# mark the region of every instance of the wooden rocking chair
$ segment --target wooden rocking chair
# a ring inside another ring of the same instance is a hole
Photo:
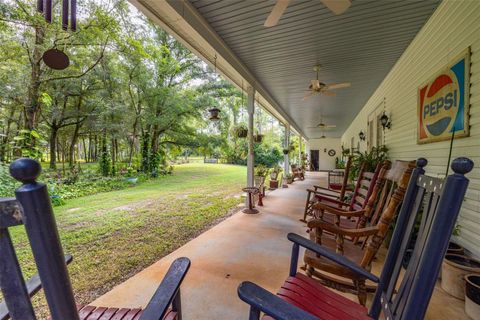
[[[333,207],[337,207],[348,211],[363,210],[367,204],[369,198],[373,191],[374,187],[383,164],[378,164],[374,172],[368,172],[364,171],[364,166],[361,167],[358,180],[351,198],[350,202],[344,202],[337,197],[320,192],[311,189],[307,189],[307,197],[303,219],[299,221],[305,222],[308,215],[315,217],[315,210],[314,205],[321,203]]]
[[[88,306],[78,309],[75,302],[65,260],[70,261],[72,256],[64,257],[46,185],[35,181],[41,173],[41,167],[39,163],[31,159],[24,158],[14,161],[10,167],[10,171],[13,177],[24,184],[16,190],[16,198],[0,199],[0,284],[4,299],[0,304],[0,319],[36,320],[36,318],[30,298],[43,286],[52,320],[138,320],[181,319],[180,286],[190,266],[189,258],[179,258],[174,261],[145,309],[116,308]],[[25,283],[12,242],[9,235],[8,228],[22,224],[25,226],[37,267],[39,273]]]
[[[403,174],[409,169],[409,175],[415,166],[415,161],[406,161],[396,160],[391,167],[389,160],[385,162],[380,171],[377,178],[373,189],[364,209],[356,210],[351,211],[350,207],[347,208],[335,206],[331,206],[321,202],[319,202],[313,205],[314,212],[314,219],[321,219],[325,222],[332,223],[340,227],[349,229],[360,228],[364,228],[367,224],[376,225],[383,211],[387,206],[400,182]],[[406,180],[405,185],[409,182]]]
[[[399,216],[381,276],[377,277],[348,259],[326,248],[296,234],[289,234],[288,239],[294,242],[290,267],[290,275],[276,296],[252,282],[243,282],[238,289],[239,298],[250,305],[250,320],[259,319],[262,312],[270,319],[285,320],[297,319],[308,320],[318,319],[333,320],[357,320],[378,319],[383,312],[384,319],[397,320],[423,319],[433,292],[450,237],[455,225],[469,182],[464,175],[472,170],[473,162],[466,158],[458,158],[452,162],[453,173],[445,181],[424,175],[423,167],[427,164],[425,159],[417,160],[417,167],[413,172]],[[368,279],[379,284],[369,311],[364,307],[324,287],[316,281],[297,272],[299,249],[300,245],[346,268],[362,279]],[[423,214],[418,236],[412,256],[403,278],[400,275],[401,266],[417,216],[423,205]]]
[[[319,219],[311,219],[307,225],[314,230],[310,234],[311,240],[342,255],[346,255],[352,261],[369,271],[373,260],[376,255],[403,200],[412,171],[415,166],[414,162],[402,161],[396,161],[391,169],[385,173],[383,167],[369,201],[361,217],[357,222],[350,220],[350,213],[346,211],[347,219],[341,217],[345,213],[339,212],[335,224]],[[322,284],[341,291],[357,294],[360,304],[365,305],[367,297],[367,292],[374,292],[377,286],[367,286],[364,279],[359,278],[347,268],[341,266],[307,249],[303,258],[306,265],[306,272],[308,276],[318,278]],[[376,207],[376,212],[377,217],[373,217],[370,227],[364,227],[369,219],[374,207]],[[346,223],[340,223],[339,220],[351,222],[353,226]],[[367,243],[369,238],[368,244],[364,250],[363,246]],[[362,246],[357,245],[358,242],[363,242]],[[353,241],[343,241],[347,239]]]
[[[293,179],[297,178],[301,180],[303,180],[305,179],[305,175],[304,170],[300,167],[294,164],[292,164],[291,167],[293,178]]]
[[[348,156],[344,171],[334,171],[332,170],[328,172],[328,176],[327,187],[316,185],[312,186],[314,191],[328,196],[334,196],[338,200],[343,201],[346,191],[354,191],[354,185],[349,183],[349,175],[352,163],[353,156]],[[339,182],[335,180],[342,176],[342,183],[337,183]]]

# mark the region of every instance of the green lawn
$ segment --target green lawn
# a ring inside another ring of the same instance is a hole
[[[74,259],[69,268],[78,305],[88,303],[109,290],[114,286],[171,252],[228,215],[243,201],[240,199],[241,189],[246,183],[246,168],[241,166],[191,163],[176,166],[173,175],[151,180],[131,188],[68,200],[66,205],[54,208],[64,251],[73,255]],[[28,276],[35,272],[29,246],[22,226],[13,229],[12,234],[24,273]],[[41,296],[34,302],[45,312],[45,303]]]

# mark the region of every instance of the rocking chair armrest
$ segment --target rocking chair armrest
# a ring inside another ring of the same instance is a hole
[[[316,253],[358,274],[358,275],[377,283],[379,282],[379,278],[375,275],[367,271],[344,256],[338,254],[333,251],[314,242],[297,234],[289,233],[287,236],[288,239],[296,244]]]
[[[250,319],[259,319],[260,315],[260,311],[275,319],[282,320],[300,319],[307,320],[318,320],[318,318],[307,312],[284,300],[261,287],[251,282],[245,281],[240,284],[237,290],[239,298],[251,306],[250,315]]]
[[[317,189],[319,189],[327,191],[334,193],[336,193],[340,194],[340,191],[335,190],[327,188],[328,187],[325,187],[317,185],[313,185],[313,187],[316,192],[321,192]]]
[[[169,306],[173,303],[173,308],[176,312],[175,300],[179,297],[179,289],[182,282],[185,277],[187,272],[190,267],[190,260],[184,256],[176,259],[172,264],[157,289],[140,318],[140,320],[158,320],[163,319],[168,310]]]
[[[26,289],[29,296],[32,297],[42,288],[42,285],[40,277],[38,273],[37,273],[25,282]],[[8,319],[10,318],[8,309],[5,301],[4,300],[0,300],[0,319]],[[71,263],[73,259],[72,255],[68,254],[64,256],[64,260],[67,265]]]
[[[348,229],[342,228],[328,222],[326,222],[320,219],[313,219],[307,222],[307,226],[310,228],[319,228],[326,231],[339,235],[345,236],[358,237],[370,236],[376,234],[378,231],[378,227],[374,226],[364,228],[352,229]]]
[[[335,205],[339,207],[349,207],[350,205],[351,204],[338,200],[338,197],[334,195],[330,195],[325,193],[319,192],[321,191],[317,191],[313,193],[315,194],[315,195],[319,200],[320,201],[316,203],[329,206]],[[323,200],[330,203],[332,204],[327,204],[320,202]]]
[[[313,209],[318,210],[322,210],[335,215],[347,217],[358,217],[364,215],[365,211],[365,210],[348,211],[344,209],[331,206],[327,204],[322,203],[318,202],[320,203],[316,203],[313,205]]]

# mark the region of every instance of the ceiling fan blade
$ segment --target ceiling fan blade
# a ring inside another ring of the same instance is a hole
[[[264,24],[265,27],[272,27],[278,24],[278,22],[283,14],[285,10],[288,6],[291,0],[277,0],[276,4],[267,18]]]
[[[351,84],[350,82],[346,82],[344,83],[340,83],[327,85],[327,89],[329,90],[333,90],[337,89],[346,88],[351,86]]]
[[[336,125],[325,125],[325,128],[328,128],[326,129],[331,128],[336,128]]]
[[[325,90],[320,92],[322,93],[322,94],[326,96],[328,96],[335,97],[336,95],[336,93],[331,91]]]
[[[339,15],[345,12],[351,5],[351,0],[320,0],[322,3],[336,15]]]
[[[313,94],[311,93],[312,94],[303,97],[302,100],[303,101],[305,101],[309,99]]]

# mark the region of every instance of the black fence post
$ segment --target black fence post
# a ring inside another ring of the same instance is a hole
[[[46,185],[35,181],[41,173],[41,165],[33,159],[22,158],[17,160],[10,165],[10,173],[17,180],[24,184],[16,190],[16,196],[23,209],[24,217],[24,223],[30,243],[51,315],[51,320],[78,320],[79,318],[63,253]]]

